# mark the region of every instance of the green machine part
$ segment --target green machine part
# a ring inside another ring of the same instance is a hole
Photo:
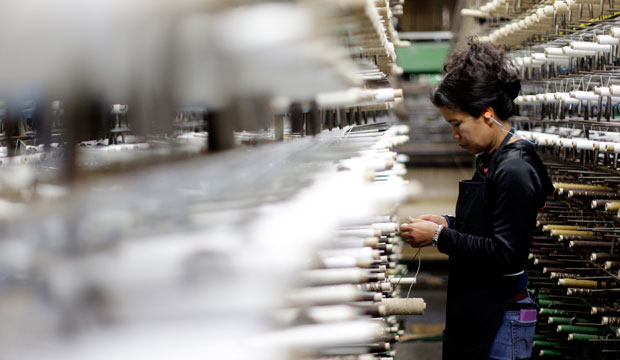
[[[420,43],[413,43],[411,46],[403,48],[396,48],[397,60],[397,64],[402,67],[405,73],[440,73],[447,55],[450,49],[450,43],[426,42],[422,42]]]

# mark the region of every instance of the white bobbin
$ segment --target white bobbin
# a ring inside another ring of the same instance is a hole
[[[610,93],[613,95],[620,96],[620,86],[618,85],[611,85],[609,88]]]
[[[564,46],[566,47],[562,47],[563,53],[566,55],[575,57],[579,57],[594,56],[597,54],[596,51],[578,50],[576,50],[568,46]]]
[[[617,45],[620,43],[620,39],[612,36],[610,35],[598,35],[596,38],[596,42],[599,44],[613,45]]]
[[[592,42],[591,42],[572,41],[574,42],[570,42],[570,48],[575,49],[573,50],[592,51],[606,53],[611,51],[611,45],[603,45]]]
[[[543,52],[547,55],[565,55],[561,48],[545,48]]]
[[[598,100],[600,96],[591,91],[573,91],[571,92],[570,93],[571,97],[573,97],[579,100]]]

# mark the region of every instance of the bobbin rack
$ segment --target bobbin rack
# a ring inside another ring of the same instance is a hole
[[[537,221],[538,228],[531,245],[528,288],[538,295],[540,306],[533,358],[592,359],[617,359],[620,355],[620,221],[618,209],[620,197],[618,155],[620,151],[620,126],[618,106],[620,98],[620,22],[618,4],[613,1],[488,1],[462,11],[462,15],[475,17],[483,22],[479,41],[506,45],[515,66],[522,75],[522,91],[515,101],[519,110],[512,120],[520,136],[536,143],[539,152],[555,185],[555,193],[540,212]]]
[[[404,181],[406,158],[391,150],[408,139],[409,127],[400,124],[392,110],[402,99],[394,48],[409,44],[400,40],[392,22],[403,12],[403,0],[303,0],[295,2],[192,0],[106,1],[60,0],[53,3],[9,0],[0,3],[1,23],[0,56],[0,213],[0,359],[314,359],[353,360],[394,359],[394,344],[403,333],[399,315],[423,314],[426,304],[412,292],[416,278],[399,259],[403,245],[398,235],[397,205],[421,191],[418,185]]]

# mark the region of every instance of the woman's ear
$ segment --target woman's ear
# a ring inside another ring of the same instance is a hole
[[[487,108],[482,111],[482,116],[484,120],[487,125],[492,126],[495,121],[494,118],[495,118],[495,114],[492,108],[490,107]]]
[[[486,124],[490,126],[493,124],[493,114],[491,110],[492,109],[485,109],[482,113],[482,117],[485,123]]]

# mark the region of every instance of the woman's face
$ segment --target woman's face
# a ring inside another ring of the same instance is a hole
[[[451,125],[453,138],[457,140],[460,147],[473,154],[477,154],[487,150],[490,146],[494,136],[494,132],[491,126],[482,116],[475,118],[465,112],[450,109],[446,107],[440,107],[439,109],[446,121]]]

